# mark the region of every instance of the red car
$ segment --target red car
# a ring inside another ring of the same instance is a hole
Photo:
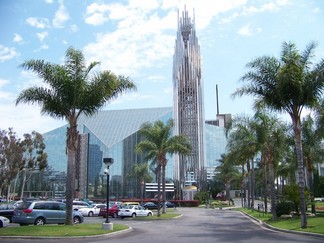
[[[108,213],[109,211],[109,216],[114,218],[118,217],[118,213],[120,208],[120,206],[116,204],[114,205],[111,207],[110,206]],[[101,207],[99,214],[99,216],[103,216],[101,217],[106,218],[106,207],[102,208]]]

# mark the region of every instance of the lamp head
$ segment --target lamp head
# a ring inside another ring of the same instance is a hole
[[[103,158],[103,163],[105,163],[107,167],[111,166],[113,163],[114,162],[112,158]]]

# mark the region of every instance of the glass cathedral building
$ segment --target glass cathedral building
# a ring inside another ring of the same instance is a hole
[[[105,166],[102,159],[108,157],[114,159],[114,163],[110,166],[110,197],[119,199],[132,198],[140,198],[141,194],[138,180],[127,176],[131,171],[134,164],[145,162],[141,154],[136,154],[134,150],[136,145],[141,139],[139,131],[143,123],[148,122],[153,123],[158,120],[166,121],[173,117],[173,111],[172,107],[165,107],[161,108],[156,108],[100,111],[94,117],[80,117],[78,124],[78,128],[80,135],[80,150],[78,158],[77,173],[76,197],[83,198],[102,198],[106,190],[106,177],[103,172]],[[63,126],[43,134],[46,146],[46,151],[48,155],[48,165],[54,170],[60,173],[66,172],[67,167],[66,144],[66,134],[67,126]],[[205,123],[206,137],[206,168],[207,178],[211,178],[221,154],[225,152],[226,140],[224,128],[211,124]],[[166,170],[166,176],[168,181],[174,181],[174,177],[175,165],[173,157],[168,157],[168,162]],[[152,173],[153,180],[156,176]]]
[[[183,10],[181,18],[178,13],[178,29],[176,38],[173,62],[173,103],[175,124],[175,134],[181,134],[186,135],[189,139],[192,149],[191,154],[184,156],[180,155],[175,157],[176,163],[175,177],[177,177],[182,188],[188,185],[200,185],[202,181],[206,180],[204,173],[206,164],[205,163],[204,125],[203,84],[201,70],[201,61],[200,48],[196,34],[195,25],[195,19],[190,18],[187,11]]]

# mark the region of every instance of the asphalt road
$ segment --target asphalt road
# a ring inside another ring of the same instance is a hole
[[[200,243],[230,242],[255,243],[292,242],[296,243],[319,242],[324,242],[324,238],[274,231],[263,227],[253,220],[239,212],[227,210],[213,209],[185,208],[179,208],[180,211],[183,216],[176,219],[167,220],[139,221],[128,219],[123,220],[117,219],[111,219],[111,223],[121,223],[132,227],[132,231],[120,234],[96,237],[72,239],[24,239],[26,238],[16,239],[0,238],[0,243],[10,243],[14,242],[31,243],[39,243],[43,242],[50,243],[56,242],[73,243],[108,243],[144,243],[148,242],[161,243],[186,243],[191,242]],[[103,222],[103,218],[94,217],[86,219],[85,223]]]

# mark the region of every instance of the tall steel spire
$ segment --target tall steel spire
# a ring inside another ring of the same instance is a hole
[[[173,67],[174,117],[175,123],[175,133],[187,135],[192,146],[192,153],[188,156],[176,156],[175,161],[175,177],[179,180],[182,187],[192,184],[199,186],[204,170],[205,159],[204,158],[204,120],[203,89],[201,73],[201,61],[200,48],[196,34],[194,19],[190,18],[185,8],[180,18],[178,13],[178,28],[174,54]]]

